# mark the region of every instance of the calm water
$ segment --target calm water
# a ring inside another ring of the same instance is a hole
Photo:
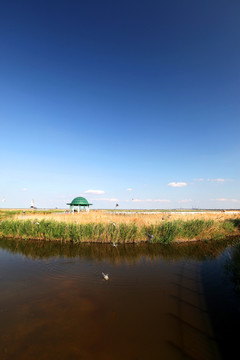
[[[230,359],[238,347],[238,334],[240,321],[240,301],[238,285],[240,250],[236,240],[234,244],[226,241],[184,245],[120,245],[116,248],[109,245],[64,245],[53,243],[20,242],[1,239],[0,244],[0,359],[32,359],[180,359]],[[105,281],[102,277],[102,271],[109,274],[111,280]]]

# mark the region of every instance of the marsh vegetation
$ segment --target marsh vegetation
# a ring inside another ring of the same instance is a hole
[[[234,213],[225,213],[221,212],[209,213],[152,213],[148,214],[140,213],[119,214],[103,211],[91,211],[89,214],[84,212],[75,214],[71,214],[53,210],[39,211],[29,210],[25,211],[21,210],[2,210],[0,213],[0,236],[24,239],[35,239],[49,241],[54,240],[77,243],[86,242],[113,243],[133,243],[144,242],[161,243],[165,244],[180,241],[220,239],[231,236],[236,236],[240,234],[240,212]]]
[[[0,221],[0,235],[7,237],[14,237],[24,239],[36,239],[48,241],[53,240],[59,240],[63,242],[70,241],[74,243],[89,242],[112,243],[127,243],[150,242],[147,233],[152,235],[151,242],[167,244],[175,241],[179,241],[221,239],[230,236],[236,236],[240,234],[240,220],[236,219],[223,221],[203,220],[198,219],[185,221],[181,220],[175,220],[152,225],[139,225],[135,223],[118,223],[114,224],[110,223],[87,223],[83,224],[62,222],[50,220],[19,220],[12,219]]]

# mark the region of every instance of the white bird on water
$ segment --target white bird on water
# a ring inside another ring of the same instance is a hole
[[[109,275],[108,274],[104,274],[102,271],[103,278],[106,280],[109,280]]]

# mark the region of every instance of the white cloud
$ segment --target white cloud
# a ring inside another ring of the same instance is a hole
[[[27,191],[28,189],[27,188],[23,188],[22,191]]]
[[[205,180],[202,178],[195,178],[194,181],[199,182],[201,182]]]
[[[228,181],[228,179],[218,178],[216,179],[208,179],[208,181],[213,182],[222,183]]]
[[[172,182],[168,184],[168,186],[175,187],[183,187],[187,186],[187,183],[185,182]]]
[[[104,201],[113,202],[117,202],[120,200],[116,198],[97,198],[95,199],[91,199],[91,201]]]
[[[146,199],[146,201],[153,202],[170,202],[170,200],[166,199]]]
[[[222,202],[239,202],[240,200],[236,199],[221,198],[217,198],[219,199],[213,199],[211,200]]]
[[[127,191],[132,191],[133,189],[132,188],[128,188]]]
[[[170,200],[166,199],[134,199],[131,201],[136,202],[170,202]]]
[[[187,203],[192,202],[192,199],[183,199],[178,201],[180,203]]]
[[[102,190],[88,190],[83,193],[88,194],[100,195],[106,193]]]

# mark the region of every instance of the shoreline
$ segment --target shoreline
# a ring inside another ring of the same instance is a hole
[[[138,224],[134,222],[126,223],[99,223],[95,222],[87,223],[73,223],[61,222],[53,220],[29,220],[9,219],[0,221],[0,237],[5,238],[42,241],[58,241],[64,243],[70,242],[75,243],[108,243],[112,244],[141,243],[160,243],[164,244],[203,241],[212,241],[232,237],[240,237],[240,219],[227,219],[223,221],[205,220],[194,219],[190,220],[181,220],[163,221],[156,224]]]
[[[55,242],[53,243],[70,244],[76,244],[74,245],[83,244],[92,244],[113,245],[113,241],[101,241],[91,240],[87,239],[80,242],[74,242],[71,240],[64,240],[55,238],[55,239],[36,238],[30,237],[26,238],[25,236],[20,237],[18,236],[8,235],[4,235],[0,234],[0,240],[6,239],[11,240],[22,241],[24,242],[30,240],[28,241],[33,241],[46,243]],[[225,240],[233,240],[233,241],[239,238],[240,241],[240,232],[239,234],[229,235],[225,236],[221,238],[217,238],[188,239],[176,239],[169,243],[167,244],[176,244],[174,245],[183,244],[194,243],[207,242],[211,242]],[[157,244],[161,244],[163,245],[165,243],[157,242],[150,242],[147,240],[137,240],[139,241],[116,242],[117,246],[119,245],[150,244],[156,245]]]

